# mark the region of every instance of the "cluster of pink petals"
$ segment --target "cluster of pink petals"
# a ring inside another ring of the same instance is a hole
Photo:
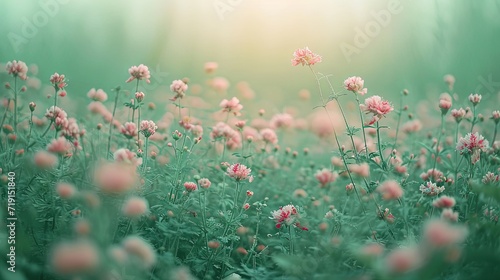
[[[184,81],[180,80],[175,80],[171,83],[170,88],[170,89],[173,93],[177,94],[171,99],[169,100],[174,101],[178,99],[179,98],[183,98],[188,88],[188,86]]]
[[[432,180],[430,181],[438,182],[442,182],[444,177],[444,176],[443,172],[439,171],[438,169],[432,168],[428,170],[426,171],[428,172],[423,172],[420,176],[421,179],[425,181]]]
[[[452,90],[455,83],[455,81],[456,81],[454,76],[450,74],[448,74],[443,77],[444,82],[448,85],[449,89]]]
[[[132,122],[127,122],[123,124],[120,129],[120,133],[126,137],[127,139],[131,139],[137,136],[138,133],[136,124]]]
[[[150,83],[150,76],[151,78],[150,72],[147,66],[141,64],[138,66],[134,66],[130,67],[128,71],[130,75],[130,76],[126,81],[127,83],[132,81],[135,79],[140,80],[144,80],[148,83]]]
[[[429,181],[424,184],[421,185],[420,188],[419,188],[423,195],[431,196],[435,196],[441,193],[445,190],[445,187],[443,186],[439,187],[434,183],[430,181]]]
[[[458,220],[458,213],[453,211],[451,208],[444,208],[441,214],[441,219],[451,222],[457,222]]]
[[[383,117],[392,111],[393,111],[393,108],[389,102],[382,99],[380,96],[375,95],[366,99],[365,100],[365,104],[360,104],[360,108],[367,114],[373,114],[373,115],[372,119],[366,124],[371,125],[378,121]]]
[[[291,60],[292,66],[296,66],[300,64],[303,66],[305,65],[310,66],[308,65],[313,65],[322,61],[322,57],[314,53],[307,47],[303,49],[297,49],[293,54],[293,59]]]
[[[276,114],[270,119],[269,123],[271,128],[275,129],[280,128],[288,128],[292,126],[293,124],[293,118],[290,114],[286,113],[279,113],[281,114]]]
[[[249,174],[251,173],[251,169],[246,166],[239,163],[236,163],[229,166],[226,171],[226,174],[230,177],[238,181],[249,179],[249,181],[253,181],[253,177]]]
[[[460,109],[453,109],[451,112],[452,117],[454,118],[457,123],[461,122],[464,117],[466,116],[466,111],[462,108],[458,108]]]
[[[209,188],[211,185],[211,181],[208,179],[206,178],[202,178],[198,180],[198,184],[201,185],[199,186],[205,189]]]
[[[221,122],[219,122],[213,127],[211,132],[210,135],[211,139],[215,140],[220,138],[224,138],[225,143],[228,148],[232,150],[241,147],[242,143],[241,134],[237,131],[235,130],[225,123]]]
[[[207,74],[211,74],[211,73],[215,72],[215,71],[218,67],[218,63],[214,62],[207,62],[206,64],[205,62],[204,69]]]
[[[321,187],[323,187],[327,185],[327,184],[335,181],[338,176],[338,174],[333,172],[328,169],[324,168],[325,169],[318,170],[314,175],[316,179],[321,185]]]
[[[365,178],[370,176],[370,168],[368,163],[362,163],[360,164],[351,164],[349,165],[349,169],[352,173]]]
[[[440,97],[439,104],[439,108],[440,108],[443,115],[446,114],[451,107],[452,105],[452,100],[451,96],[447,93],[442,93]]]
[[[378,187],[377,187],[376,191],[382,194],[382,198],[386,200],[389,200],[398,199],[402,197],[404,192],[400,185],[397,181],[391,180],[389,180],[384,182]]]
[[[427,244],[435,248],[441,248],[446,247],[460,243],[464,241],[468,234],[466,227],[453,226],[442,220],[436,219],[428,222],[427,223],[424,228],[424,238]]]
[[[106,101],[108,97],[106,93],[102,89],[98,89],[92,88],[87,94],[87,96],[91,99],[95,101],[104,102]]]
[[[491,172],[487,172],[483,177],[481,181],[482,181],[483,184],[495,184],[499,182],[500,180],[500,176],[495,174]]]
[[[56,273],[64,275],[74,275],[87,273],[96,269],[100,263],[100,256],[99,251],[95,245],[86,241],[78,241],[73,243],[60,243],[54,247],[51,259],[51,266]]]
[[[71,152],[72,148],[72,144],[67,139],[63,137],[59,137],[59,138],[52,140],[52,141],[47,147],[47,151],[51,152],[56,154],[65,155]]]
[[[344,81],[344,87],[345,89],[354,93],[357,93],[361,95],[365,95],[367,93],[367,89],[362,87],[364,87],[364,81],[361,77],[353,76],[348,78]]]
[[[432,205],[437,208],[452,208],[456,203],[455,199],[453,197],[449,197],[449,196],[444,195],[440,197],[433,201]]]
[[[471,103],[475,106],[476,105],[481,101],[482,97],[480,94],[470,94],[468,98]]]
[[[141,261],[143,267],[148,268],[152,267],[157,261],[157,257],[154,249],[152,245],[147,242],[142,238],[137,236],[130,236],[124,239],[122,243],[125,250],[129,255],[133,256],[137,259]]]
[[[309,230],[305,227],[302,227],[299,222],[297,222],[299,215],[297,210],[295,206],[290,204],[285,206],[284,206],[277,210],[271,212],[271,216],[270,218],[274,220],[276,223],[276,228],[280,228],[284,224],[288,226],[292,225],[293,224],[297,227],[301,228],[303,230]]]
[[[241,115],[240,111],[243,109],[243,105],[241,105],[239,99],[235,97],[233,97],[229,100],[225,99],[223,99],[219,105],[221,107],[223,112],[231,112],[236,116],[237,116]]]
[[[142,120],[140,124],[140,132],[142,132],[145,137],[148,138],[155,133],[158,128],[154,122],[150,120]]]
[[[148,207],[149,209],[149,205],[147,200],[141,197],[137,197],[133,196],[135,197],[130,197],[124,204],[122,208],[122,212],[126,217],[133,218],[138,218],[148,213],[149,212]]]
[[[98,167],[95,172],[94,177],[95,182],[103,192],[113,194],[120,194],[124,193],[128,191],[133,187],[134,187],[138,180],[138,178],[135,166],[129,164],[119,163],[105,163]]]
[[[382,209],[380,206],[378,210],[377,210],[379,218],[386,221],[387,222],[392,224],[393,223],[395,219],[394,215],[390,212],[389,208]]]
[[[123,163],[130,164],[134,166],[138,166],[138,165],[142,164],[142,158],[138,158],[136,153],[131,151],[130,150],[125,148],[117,149],[114,153],[114,158],[115,162],[119,163]]]
[[[417,247],[410,247],[408,248],[398,248],[393,251],[386,257],[385,262],[388,271],[393,274],[401,274],[420,268],[424,260],[420,252]]]
[[[7,72],[9,75],[13,75],[14,77],[18,77],[23,80],[26,80],[27,78],[28,67],[27,66],[23,61],[18,61],[14,60],[6,63],[6,68]]]
[[[474,133],[469,133],[464,137],[460,138],[457,144],[456,149],[462,154],[467,153],[471,154],[471,161],[474,165],[480,158],[480,151],[486,151],[490,143],[481,135],[477,132]]]
[[[420,120],[411,120],[402,125],[401,130],[406,133],[408,134],[420,131],[422,128],[422,124]]]
[[[37,152],[34,156],[34,162],[37,167],[43,169],[48,169],[52,168],[56,166],[58,162],[58,159],[56,155],[50,153],[43,150]]]
[[[82,134],[84,130],[80,130],[76,119],[74,118],[68,118],[67,120],[62,127],[61,135],[64,136],[69,139],[78,139],[78,137]],[[57,125],[57,120],[56,122],[56,127]]]
[[[46,118],[51,121],[55,122],[56,118],[65,119],[67,118],[67,113],[62,109],[56,106],[51,106],[47,111],[45,115]]]
[[[64,74],[58,74],[57,72],[50,76],[50,81],[53,86],[59,88],[57,89],[62,89],[66,87],[67,85],[66,81],[65,76]]]
[[[276,133],[273,129],[267,128],[260,130],[260,135],[265,143],[273,144],[277,144],[278,142],[278,138]]]
[[[226,78],[222,77],[216,77],[212,79],[209,82],[210,87],[219,93],[225,93],[229,87],[230,85],[229,81]]]
[[[196,183],[194,182],[186,182],[182,185],[184,185],[186,191],[188,192],[192,192],[197,190],[198,188]]]

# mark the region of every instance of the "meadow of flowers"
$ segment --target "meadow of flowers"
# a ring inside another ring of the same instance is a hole
[[[1,218],[6,224],[0,228],[1,279],[352,279],[496,279],[500,273],[500,228],[498,221],[500,194],[500,142],[496,141],[500,112],[497,104],[481,103],[481,94],[464,92],[456,87],[453,75],[444,76],[443,89],[422,113],[405,100],[412,92],[402,88],[397,100],[388,101],[382,94],[372,94],[362,77],[333,77],[317,71],[323,57],[305,48],[296,50],[291,57],[290,71],[302,71],[305,79],[315,80],[318,87],[299,92],[305,101],[312,95],[320,96],[321,104],[310,104],[310,117],[300,117],[292,110],[274,114],[246,109],[253,91],[247,83],[239,84],[236,92],[227,91],[227,79],[215,76],[218,66],[215,62],[205,64],[206,81],[194,81],[181,77],[171,82],[170,91],[159,96],[144,89],[152,77],[149,68],[142,64],[123,70],[123,81],[115,81],[106,89],[89,89],[86,98],[87,114],[77,114],[65,109],[66,100],[72,95],[71,84],[80,78],[57,73],[49,77],[36,77],[38,66],[14,60],[5,63],[0,149]],[[34,98],[42,85],[50,85],[47,98]]]

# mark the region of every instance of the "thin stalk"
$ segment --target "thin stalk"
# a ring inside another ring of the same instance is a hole
[[[17,93],[18,95],[17,86],[17,76],[15,76],[14,81],[14,131],[17,135]]]
[[[143,166],[144,164],[143,170],[144,174],[147,170],[147,166],[148,152],[148,147],[149,137],[146,137],[145,146],[145,152],[143,156],[143,161],[144,159]]]
[[[377,137],[377,143],[381,160],[382,164],[382,167],[385,171],[387,168],[384,157],[382,151],[381,147],[380,132],[380,128],[378,120],[376,123]]]
[[[326,112],[332,126],[334,137],[339,150],[339,152],[343,160],[344,166],[348,174],[350,180],[353,185],[356,195],[362,208],[364,213],[366,213],[366,209],[365,209],[358,191],[351,174],[351,172],[347,165],[344,152],[342,150],[332,119],[329,112],[326,108],[326,103],[325,103],[320,83],[319,79],[316,74],[313,70],[311,66],[309,66],[309,68],[313,74],[317,82],[321,99],[322,101],[322,106],[325,111]]]
[[[403,102],[404,94],[401,94],[399,110],[398,116],[398,120],[396,128],[396,133],[394,143],[392,149],[394,150],[396,148],[399,132],[399,130],[401,118],[403,106]]]
[[[27,138],[26,148],[26,152],[28,152],[29,146],[30,141],[32,132],[33,124],[33,113],[34,112],[30,111],[29,128],[29,132]]]
[[[117,87],[115,90],[116,92],[114,106],[112,116],[110,123],[108,134],[107,154],[107,156],[108,160],[109,158],[110,153],[110,149],[112,134],[112,128],[116,111],[117,104],[119,95],[120,87]]]
[[[443,134],[444,126],[444,114],[441,114],[441,124],[438,138],[436,146],[436,149],[434,155],[435,157],[433,167],[433,172],[435,171],[437,163],[437,160],[439,152],[439,147],[441,139]]]
[[[493,137],[491,143],[492,146],[495,142],[495,140],[497,135],[498,123],[495,124],[495,125]]]

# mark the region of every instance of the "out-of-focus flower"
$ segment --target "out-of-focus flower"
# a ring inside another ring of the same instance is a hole
[[[148,213],[148,201],[145,199],[141,197],[130,197],[124,204],[122,209],[122,213],[127,217],[132,218],[138,218]]]
[[[99,252],[94,244],[84,241],[78,241],[73,243],[63,243],[56,245],[52,253],[51,264],[54,270],[59,274],[69,275],[70,274],[80,274],[95,270],[99,265]]]
[[[234,97],[229,100],[225,99],[223,99],[219,105],[222,109],[223,112],[231,112],[236,116],[237,116],[241,115],[240,111],[243,109],[243,105],[241,105],[239,99],[235,97]]]
[[[384,182],[378,187],[377,187],[376,191],[382,194],[383,199],[388,200],[397,199],[403,196],[403,190],[397,181],[391,180],[389,180]]]
[[[440,208],[452,208],[455,204],[456,202],[454,198],[453,197],[449,197],[445,195],[442,196],[433,201],[432,205],[435,207]]]
[[[269,128],[265,128],[260,131],[260,136],[261,136],[263,141],[267,143],[273,144],[277,144],[278,143],[278,139],[277,135],[275,131]]]
[[[318,170],[314,175],[317,180],[321,185],[321,187],[325,187],[328,183],[333,182],[335,181],[338,176],[337,173],[332,172],[329,170],[325,168],[324,169]]]
[[[108,97],[107,95],[102,89],[98,89],[92,88],[87,94],[87,96],[91,99],[95,101],[104,102],[106,101]]]
[[[136,261],[138,261],[143,267],[148,268],[152,267],[156,262],[156,254],[154,248],[150,244],[140,237],[136,236],[129,236],[122,242],[124,250],[131,255],[136,257]]]

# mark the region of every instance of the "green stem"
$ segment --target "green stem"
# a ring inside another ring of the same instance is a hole
[[[17,135],[17,92],[18,94],[17,87],[17,76],[15,76],[14,81],[14,131]]]
[[[377,143],[381,160],[382,164],[383,171],[384,170],[388,169],[387,168],[383,154],[381,146],[380,133],[380,128],[378,120],[376,123],[377,137]]]
[[[117,104],[119,95],[120,87],[116,87],[118,88],[115,88],[116,93],[115,98],[113,111],[112,116],[110,123],[108,134],[107,153],[107,158],[109,159],[110,154],[110,150],[112,134],[112,128],[116,111]]]

